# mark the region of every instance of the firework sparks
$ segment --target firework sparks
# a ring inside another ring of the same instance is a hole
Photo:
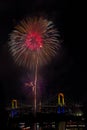
[[[47,19],[41,18],[43,17],[38,18],[34,17],[36,18],[28,18],[24,20],[21,21],[14,29],[10,35],[9,43],[10,51],[11,52],[13,57],[14,57],[15,61],[18,65],[21,65],[28,68],[35,68],[35,67],[37,63],[37,58],[38,60],[38,65],[42,65],[49,62],[52,58],[53,57],[57,54],[57,49],[58,51],[60,44],[59,46],[59,41],[58,39],[59,35],[57,30],[56,30],[52,21],[48,21]]]

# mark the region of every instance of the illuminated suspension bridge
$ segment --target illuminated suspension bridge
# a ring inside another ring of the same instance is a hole
[[[53,123],[53,122],[57,125],[58,129],[59,130],[80,130],[81,127],[81,130],[85,130],[86,125],[85,125],[84,121],[85,122],[84,114],[81,110],[82,106],[81,104],[76,104],[72,103],[71,99],[67,100],[69,98],[65,98],[63,93],[59,93],[54,96],[49,98],[46,102],[37,104],[38,110],[36,114],[36,119],[34,119],[34,116],[32,112],[33,112],[32,107],[33,109],[32,105],[27,105],[23,104],[20,106],[19,102],[15,99],[12,100],[11,108],[7,110],[10,112],[11,119],[14,120],[12,121],[17,123],[21,122],[25,122],[29,121],[28,124],[30,123],[31,124],[35,121],[40,123],[43,127],[44,123]]]
[[[66,97],[65,97],[63,93],[59,93],[57,94],[56,94],[52,97],[51,97],[44,102],[39,102],[37,105],[37,112],[43,112],[48,113],[50,112],[62,114],[62,113],[65,114],[65,113],[70,114],[74,114],[81,115],[83,114],[80,110],[81,107],[84,107],[80,104],[77,104],[73,103],[71,99]],[[22,103],[21,105],[20,102],[18,100],[14,99],[11,101],[11,107],[6,109],[11,110],[15,110],[13,109],[19,110],[17,109],[21,110],[25,110],[24,109],[28,111],[28,112],[32,112],[33,106],[31,105],[27,105]],[[78,110],[77,114],[75,111],[77,111]]]

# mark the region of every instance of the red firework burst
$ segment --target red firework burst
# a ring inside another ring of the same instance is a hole
[[[41,65],[42,65],[50,61],[52,57],[56,54],[59,47],[60,46],[58,38],[59,36],[58,32],[54,26],[53,22],[43,18],[42,17],[38,18],[34,17],[35,18],[28,18],[24,20],[21,21],[14,29],[10,35],[10,40],[9,42],[10,50],[15,60],[19,65],[22,65],[29,68],[34,68],[38,59],[38,66]]]
[[[28,48],[33,51],[37,50],[41,48],[43,44],[42,43],[42,39],[40,35],[40,34],[33,32],[32,32],[28,34],[26,38],[25,43]]]

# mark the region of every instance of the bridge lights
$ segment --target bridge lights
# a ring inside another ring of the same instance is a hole
[[[64,94],[63,93],[59,93],[58,96],[58,106],[57,113],[64,113],[65,112],[64,109]]]
[[[12,102],[12,109],[17,108],[17,100],[13,99]]]

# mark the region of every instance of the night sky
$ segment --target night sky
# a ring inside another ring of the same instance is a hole
[[[39,15],[43,15],[53,20],[60,33],[62,41],[63,41],[61,44],[61,48],[58,56],[53,59],[53,61],[46,66],[42,67],[40,71],[40,75],[42,90],[44,90],[42,94],[44,96],[49,97],[53,96],[59,92],[64,92],[65,96],[71,99],[76,102],[81,102],[85,103],[87,99],[87,94],[86,88],[87,84],[86,79],[86,44],[85,15],[86,15],[85,10],[81,10],[82,6],[83,6],[82,3],[74,3],[73,1],[65,0],[67,1],[61,0],[21,0],[23,1],[17,0],[0,0],[0,97],[5,103],[12,98],[24,99],[25,97],[22,90],[23,88],[23,81],[26,81],[25,71],[22,67],[18,67],[14,62],[14,61],[9,52],[8,45],[9,34],[12,30],[15,25],[22,19],[28,16]]]

